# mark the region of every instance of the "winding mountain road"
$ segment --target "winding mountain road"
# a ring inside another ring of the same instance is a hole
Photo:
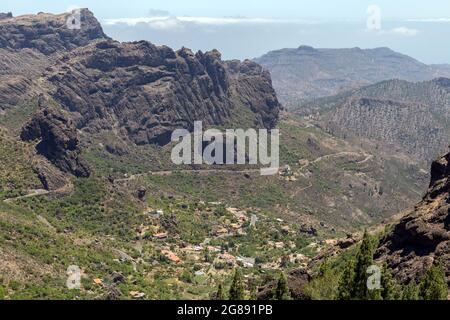
[[[25,195],[12,198],[10,198],[3,200],[6,203],[11,203],[18,200],[34,197],[50,194],[50,191],[41,189],[34,189],[36,190],[31,190],[30,193],[29,193]]]
[[[197,173],[201,174],[218,173],[230,173],[235,174],[256,173],[260,173],[262,169],[250,169],[242,170],[220,169],[186,169],[182,170],[178,170],[158,171],[150,171],[146,173],[138,174],[131,175],[130,177],[117,179],[114,180],[114,183],[118,183],[132,181],[138,178],[146,176],[169,176],[175,173]]]

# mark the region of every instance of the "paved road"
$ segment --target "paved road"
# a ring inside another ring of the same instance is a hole
[[[327,159],[349,155],[350,156],[360,156],[362,155],[366,157],[364,160],[356,162],[358,163],[356,164],[362,164],[367,162],[373,158],[375,156],[366,153],[358,152],[338,152],[340,153],[331,154],[322,156],[312,161],[307,164],[303,165],[300,169],[301,170],[311,165],[312,164],[317,163],[323,160]]]
[[[242,170],[220,169],[186,169],[182,170],[158,171],[151,171],[146,173],[140,174],[131,175],[130,177],[117,179],[114,180],[115,183],[119,183],[123,182],[132,181],[144,176],[169,176],[175,173],[197,173],[201,174],[218,173],[230,173],[234,174],[251,173],[260,173],[261,169],[250,169]]]
[[[68,182],[62,187],[56,190],[51,191],[43,189],[38,189],[30,190],[28,194],[21,196],[16,197],[3,200],[6,203],[11,203],[18,200],[34,197],[52,194],[67,194],[72,193],[73,189],[73,185],[70,181],[66,181]]]
[[[39,196],[46,195],[50,193],[50,191],[41,189],[35,189],[37,190],[32,190],[26,195],[21,196],[7,199],[4,200],[5,203],[9,203],[13,202],[17,200],[34,197]]]

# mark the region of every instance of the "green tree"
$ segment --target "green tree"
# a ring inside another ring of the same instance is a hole
[[[317,274],[313,276],[312,280],[307,284],[305,286],[304,290],[306,295],[312,300],[331,300],[337,298],[337,291],[340,279],[340,273],[334,268],[332,268],[331,263],[326,261],[321,264]]]
[[[447,283],[443,269],[439,262],[435,262],[431,268],[426,272],[420,283],[419,288],[419,298],[423,300],[447,300],[448,294],[448,288]]]
[[[335,297],[339,300],[350,300],[354,297],[352,295],[352,291],[354,280],[354,274],[355,264],[353,259],[350,259],[347,263],[341,276],[339,282],[338,286],[337,297]]]
[[[241,272],[237,269],[236,268],[234,275],[232,284],[229,291],[229,300],[244,300],[245,298],[244,289],[244,285],[242,279]]]
[[[362,242],[356,256],[356,260],[355,265],[353,282],[351,288],[351,297],[355,299],[362,300],[366,300],[371,299],[371,294],[367,286],[367,270],[373,263],[373,241],[369,234],[365,230]]]
[[[381,276],[381,298],[384,300],[397,300],[401,297],[400,289],[393,277],[391,271],[388,267],[386,263],[385,265],[384,263]]]
[[[407,285],[403,291],[402,296],[402,300],[407,300],[411,301],[415,300],[419,300],[419,288],[415,280],[411,280],[411,282]]]
[[[284,273],[282,272],[281,272],[276,286],[273,293],[273,299],[276,300],[291,300],[292,298],[290,293],[290,289],[288,287],[287,283],[287,279]]]

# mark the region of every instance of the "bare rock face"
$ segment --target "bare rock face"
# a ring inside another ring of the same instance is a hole
[[[195,54],[188,49],[184,48],[176,52],[165,46],[158,47],[148,42],[122,43],[109,40],[94,43],[71,52],[47,77],[48,81],[53,84],[54,89],[50,94],[67,110],[76,115],[77,127],[92,132],[120,127],[122,132],[138,145],[153,143],[164,145],[170,142],[171,133],[178,128],[193,129],[194,121],[203,121],[204,126],[237,124],[242,115],[250,115],[251,121],[250,125],[261,128],[273,128],[277,121],[280,107],[268,73],[255,63],[248,61],[222,61],[220,53],[215,50],[205,53],[199,52]]]
[[[62,190],[68,185],[68,180],[66,174],[59,170],[49,162],[45,162],[40,162],[34,166],[34,170],[36,173],[43,186],[47,190],[56,191],[57,189],[60,195]]]
[[[37,146],[37,151],[63,172],[70,173],[78,177],[88,177],[91,173],[88,167],[80,157],[79,141],[76,130],[72,121],[67,118],[61,111],[51,107],[47,107],[37,112],[31,121],[22,128],[21,139],[25,141],[30,141],[40,139],[41,141]]]
[[[411,213],[406,216],[383,238],[375,255],[377,259],[387,261],[388,265],[394,270],[394,275],[403,283],[407,283],[413,279],[418,280],[433,263],[434,259],[439,259],[445,270],[448,282],[450,285],[450,153],[433,163],[431,171],[431,182],[429,190],[421,203]]]
[[[57,15],[42,13],[35,15],[28,15],[20,16],[10,20],[13,16],[7,14],[0,18],[0,48],[16,49],[33,48],[45,54],[51,54],[57,51],[70,50],[80,46],[84,46],[94,39],[107,38],[103,32],[100,24],[89,10],[82,9],[79,16],[81,25],[81,29],[70,29],[67,23],[70,19],[72,13],[68,13]]]
[[[53,64],[58,64],[58,60],[61,54],[87,44],[96,39],[108,39],[103,32],[100,24],[89,10],[83,8],[79,13],[80,29],[69,29],[66,21],[70,21],[71,13],[56,15],[42,13],[35,15],[27,15],[15,17],[10,14],[0,13],[0,109],[21,104],[45,92],[45,84],[37,81],[44,71]]]
[[[100,24],[89,10],[83,8],[80,12],[81,29],[73,29],[66,24],[73,18],[73,13],[55,15],[42,13],[0,20],[0,99],[5,105],[12,106],[19,104],[24,96],[28,100],[40,94],[49,95],[65,109],[77,128],[90,133],[96,133],[102,130],[113,130],[138,145],[155,143],[161,145],[169,144],[172,131],[179,128],[192,130],[194,121],[202,121],[205,126],[223,126],[243,128],[273,128],[277,123],[280,106],[271,82],[270,75],[254,62],[222,61],[220,53],[216,50],[195,53],[185,48],[175,51],[165,46],[157,46],[145,41],[126,43],[115,42],[104,34]]]
[[[60,106],[50,108],[45,105],[23,129],[21,137],[25,140],[42,139],[37,150],[63,172],[68,172],[80,177],[89,176],[89,169],[80,157],[80,145],[76,129],[84,131],[87,135],[108,129],[137,145],[150,144],[164,145],[170,142],[172,131],[181,128],[193,130],[194,121],[202,121],[205,129],[212,126],[226,126],[230,128],[273,128],[277,123],[280,107],[268,72],[256,63],[249,61],[222,61],[220,53],[216,50],[195,53],[185,48],[175,51],[165,46],[157,46],[145,41],[126,43],[115,42],[104,34],[100,24],[89,10],[80,10],[80,30],[67,27],[74,13],[55,15],[42,13],[17,17],[3,16],[0,20],[0,110],[16,106],[40,96],[51,98]],[[108,151],[115,154],[125,154],[127,150],[114,147]]]

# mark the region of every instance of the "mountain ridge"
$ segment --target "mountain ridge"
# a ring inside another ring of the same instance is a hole
[[[270,75],[255,63],[248,60],[241,62],[237,60],[222,61],[220,53],[216,50],[194,53],[186,48],[175,51],[165,46],[156,46],[146,41],[123,43],[112,40],[104,34],[100,24],[88,9],[80,9],[81,30],[69,29],[66,23],[73,13],[54,15],[45,13],[0,19],[0,54],[4,55],[4,81],[0,86],[0,97],[6,109],[8,105],[15,105],[42,95],[58,103],[66,110],[79,129],[95,132],[122,127],[121,133],[137,144],[155,143],[164,145],[170,142],[170,133],[177,128],[192,130],[194,121],[204,121],[205,125],[218,126],[230,125],[273,128],[277,122],[280,105],[272,86]],[[237,123],[239,119],[247,117],[248,123]],[[16,60],[26,62],[17,68]]]
[[[304,46],[294,49],[283,49],[272,51],[254,60],[271,72],[274,86],[282,103],[289,107],[294,107],[303,101],[326,96],[331,96],[346,91],[390,79],[401,79],[411,81],[424,81],[443,76],[450,77],[450,71],[447,66],[427,65],[415,59],[385,47],[370,49],[353,48],[331,49],[323,49]]]
[[[358,89],[341,93],[335,96],[320,98],[313,101],[304,103],[298,107],[295,112],[308,118],[328,132],[340,137],[353,138],[367,138],[375,142],[381,147],[385,145],[397,148],[411,157],[424,162],[427,166],[437,157],[445,151],[448,143],[450,112],[450,78],[438,78],[430,81],[417,82],[413,83],[403,80],[387,80]]]

